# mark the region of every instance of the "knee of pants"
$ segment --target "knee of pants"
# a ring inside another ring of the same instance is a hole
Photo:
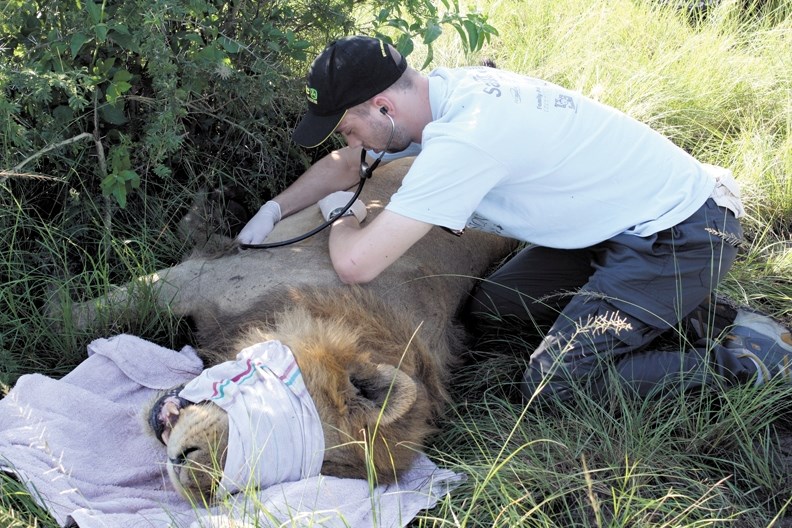
[[[572,387],[580,383],[594,374],[590,364],[597,353],[592,352],[588,357],[581,357],[581,352],[575,349],[574,338],[570,339],[566,336],[557,334],[545,336],[540,345],[531,355],[528,366],[523,375],[520,385],[520,390],[525,398],[537,401],[541,404],[553,401],[563,401],[571,398]]]
[[[569,379],[557,373],[547,376],[533,366],[529,365],[523,373],[522,378],[519,383],[519,389],[525,402],[532,402],[540,406],[551,406],[552,404],[572,400],[574,392],[572,387],[576,384]]]
[[[531,355],[528,368],[524,374],[520,387],[524,396],[534,395],[542,400],[552,399],[559,400],[571,399],[575,387],[602,387],[608,368],[627,355],[642,347],[658,335],[659,331],[625,315],[624,324],[629,324],[629,329],[596,325],[591,329],[569,322],[558,322]]]

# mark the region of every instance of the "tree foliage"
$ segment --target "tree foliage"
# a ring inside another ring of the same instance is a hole
[[[270,192],[281,186],[290,170],[286,161],[292,147],[288,133],[302,107],[298,85],[310,57],[332,38],[365,29],[392,42],[405,54],[412,52],[415,39],[430,47],[445,26],[455,27],[469,49],[478,49],[495,31],[478,12],[463,13],[456,1],[443,0],[440,9],[431,0],[381,1],[374,19],[361,24],[353,17],[356,10],[366,11],[354,0],[284,0],[269,2],[258,0],[160,0],[48,1],[8,0],[0,27],[3,63],[0,78],[0,116],[5,124],[0,136],[6,172],[30,170],[63,178],[78,176],[89,190],[99,190],[123,209],[143,179],[185,178],[201,167],[211,167],[221,175],[263,174]],[[28,160],[31,154],[87,132],[94,136],[41,156]],[[52,205],[63,201],[65,194],[61,191]]]

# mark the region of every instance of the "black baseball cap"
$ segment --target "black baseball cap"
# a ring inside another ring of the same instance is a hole
[[[398,80],[407,67],[407,60],[399,55],[394,59],[387,44],[379,39],[362,36],[353,36],[332,41],[313,62],[308,73],[305,91],[309,103],[307,112],[298,125],[292,136],[295,142],[306,147],[315,147],[325,141],[334,131],[348,109],[362,103],[386,89]]]

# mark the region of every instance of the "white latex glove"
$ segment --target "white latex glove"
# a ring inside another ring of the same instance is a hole
[[[329,220],[331,216],[335,217],[340,210],[352,199],[355,193],[348,191],[337,191],[320,200],[318,204],[325,220]],[[354,215],[358,221],[362,223],[366,217],[367,211],[365,204],[358,198],[343,216]]]
[[[704,170],[715,178],[716,182],[716,186],[711,196],[718,206],[727,208],[734,213],[737,219],[745,215],[745,211],[740,196],[740,188],[731,170],[719,166],[703,163]]]
[[[242,229],[237,238],[240,243],[247,244],[258,244],[263,242],[273,229],[275,224],[281,220],[281,212],[279,204],[273,201],[267,201]]]

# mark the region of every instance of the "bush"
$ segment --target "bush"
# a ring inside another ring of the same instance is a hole
[[[359,32],[382,36],[408,55],[417,41],[430,47],[445,26],[456,28],[468,49],[480,48],[494,31],[479,12],[462,13],[456,3],[445,3],[441,12],[431,0],[391,0],[369,4],[352,0],[286,0],[266,2],[216,0],[42,1],[8,0],[0,24],[0,154],[4,161],[0,178],[2,248],[7,249],[0,292],[0,364],[10,383],[23,371],[53,368],[84,349],[84,343],[48,334],[49,316],[57,319],[58,332],[69,332],[68,323],[50,313],[63,313],[71,301],[92,298],[131,278],[180,261],[189,244],[176,228],[198,194],[221,199],[218,205],[226,211],[232,198],[235,217],[222,227],[232,237],[263,201],[278,193],[325,150],[304,151],[291,142],[291,130],[304,110],[303,79],[308,62],[332,38]],[[28,363],[40,348],[53,348],[54,361]],[[108,322],[116,332],[125,328]]]

